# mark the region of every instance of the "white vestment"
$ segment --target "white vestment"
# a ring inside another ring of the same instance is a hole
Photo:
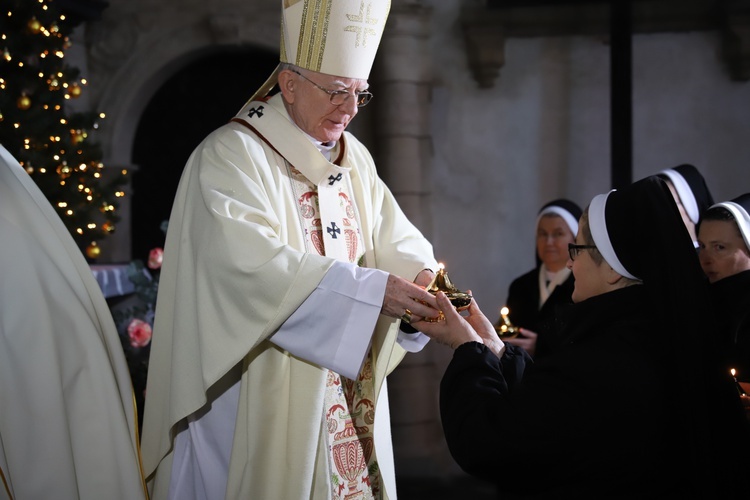
[[[6,149],[0,147],[0,499],[145,499],[146,489],[141,473],[136,430],[136,413],[130,377],[116,328],[102,293],[89,267],[68,231],[38,187]]]
[[[406,218],[377,173],[370,154],[352,135],[345,133],[337,148],[339,160],[335,166],[292,124],[277,95],[268,102],[250,102],[238,116],[260,132],[261,137],[243,123],[231,122],[210,135],[193,153],[183,173],[170,220],[158,297],[145,411],[143,444],[144,464],[156,498],[166,498],[172,471],[176,433],[186,431],[187,423],[224,413],[232,415],[231,456],[217,454],[217,462],[227,461],[226,498],[328,499],[331,491],[327,454],[322,434],[324,389],[328,370],[358,369],[369,347],[377,403],[374,429],[377,455],[385,488],[385,498],[395,498],[392,457],[385,391],[380,394],[386,376],[405,355],[397,343],[397,320],[379,315],[383,294],[373,301],[371,280],[383,280],[385,275],[375,269],[412,279],[424,268],[436,268],[431,246]],[[310,249],[310,235],[300,220],[300,201],[291,186],[291,174],[303,174],[314,186],[348,174],[359,225],[364,267],[338,261]],[[342,351],[326,347],[315,350],[315,342],[280,341],[293,335],[315,337],[335,345],[354,341]],[[327,296],[332,307],[311,307],[310,303],[326,303]],[[354,361],[339,352],[358,352]],[[216,415],[211,416],[211,402],[217,402]],[[202,446],[205,442],[193,440],[189,446]]]

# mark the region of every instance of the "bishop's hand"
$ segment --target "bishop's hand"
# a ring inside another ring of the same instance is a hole
[[[390,273],[387,283],[381,313],[390,317],[399,318],[410,323],[426,317],[433,318],[437,318],[439,314],[435,297],[420,286]]]

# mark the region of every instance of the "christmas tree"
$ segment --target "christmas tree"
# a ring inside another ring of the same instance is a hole
[[[72,46],[69,37],[76,25],[53,0],[2,0],[4,8],[0,14],[0,127],[0,142],[21,163],[55,208],[81,249],[92,259],[98,256],[97,242],[113,231],[118,218],[117,209],[125,174],[105,175],[101,147],[91,138],[104,115],[93,112],[73,112],[69,103],[80,96],[86,83],[79,70],[67,64],[64,52]]]

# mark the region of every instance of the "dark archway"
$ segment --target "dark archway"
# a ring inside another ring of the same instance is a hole
[[[133,189],[131,214],[132,254],[135,259],[147,259],[150,249],[164,246],[165,234],[160,230],[161,223],[169,218],[173,201],[184,165],[194,149],[210,132],[229,121],[252,94],[267,78],[278,63],[278,53],[261,49],[245,47],[222,49],[199,58],[173,75],[154,95],[143,112],[136,131],[132,154],[133,162],[139,169],[132,178]]]

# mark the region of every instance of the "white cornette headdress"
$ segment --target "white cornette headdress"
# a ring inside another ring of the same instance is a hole
[[[538,227],[540,221],[543,216],[551,214],[559,216],[562,218],[574,236],[578,233],[578,221],[582,212],[579,206],[570,200],[564,199],[558,199],[548,203],[541,208],[538,214],[535,227]]]
[[[674,187],[687,214],[690,219],[694,224],[698,224],[702,212],[709,208],[714,203],[713,198],[703,176],[696,167],[690,164],[682,164],[675,167],[661,171],[657,175],[670,181]]]
[[[390,0],[282,0],[282,12],[280,58],[280,63],[288,63],[313,71],[347,78],[368,79],[391,6]],[[251,99],[263,98],[277,82],[279,67],[273,73]]]
[[[727,209],[732,215],[742,235],[744,241],[748,249],[750,249],[750,215],[747,208],[750,206],[750,195],[742,195],[744,196],[732,200],[715,204],[710,208],[721,207]],[[745,203],[744,207],[741,203]]]
[[[695,197],[686,179],[677,172],[673,170],[664,170],[659,173],[669,178],[672,183],[689,218],[694,224],[699,221],[700,213]]]

